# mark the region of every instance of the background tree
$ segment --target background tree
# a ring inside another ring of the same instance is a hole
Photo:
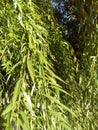
[[[67,97],[63,96],[63,101],[67,102],[70,106],[71,104],[72,109],[77,110],[79,117],[78,124],[80,124],[79,128],[76,127],[78,129],[86,129],[84,130],[91,129],[95,129],[94,125],[92,124],[91,126],[91,120],[94,120],[93,124],[94,122],[95,124],[96,115],[97,113],[95,112],[96,110],[97,96],[97,68],[98,63],[97,62],[98,49],[97,36],[97,31],[98,17],[96,11],[96,7],[98,6],[97,1],[76,1],[72,0],[70,1],[65,0],[59,1],[53,1],[53,5],[54,9],[55,17],[60,25],[60,28],[62,31],[63,38],[69,42],[73,48],[74,49],[74,53],[76,57],[72,56],[73,60],[77,62],[72,62],[73,65],[66,66],[68,62],[64,64],[61,63],[63,62],[66,56],[65,52],[62,56],[63,61],[58,56],[62,54],[60,50],[59,54],[54,50],[53,54],[54,54],[57,60],[56,65],[57,66],[58,64],[58,69],[56,66],[56,71],[60,77],[62,77],[66,82],[66,84],[69,80],[69,85],[64,86],[65,90],[70,93],[74,96],[74,101],[70,100],[72,99],[66,101]],[[70,67],[69,72],[68,74],[67,71],[66,71],[68,67]],[[59,72],[59,71],[62,67],[64,71]],[[75,126],[76,120],[75,121],[73,126],[75,130]],[[73,106],[73,101],[77,105]],[[61,64],[60,68],[59,69],[59,64]],[[79,110],[81,111],[79,113],[78,109]],[[60,48],[59,46],[58,44],[58,48]],[[72,118],[69,120],[73,120]]]

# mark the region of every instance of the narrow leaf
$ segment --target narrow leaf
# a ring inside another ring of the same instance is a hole
[[[23,122],[23,124],[25,124],[27,128],[27,130],[30,130],[30,126],[29,122],[28,117],[25,112],[22,112],[21,110],[20,114],[22,118]]]
[[[30,58],[27,60],[27,65],[30,76],[33,82],[34,82],[34,72],[32,62]]]
[[[10,74],[20,63],[21,65],[21,61],[19,61],[19,62],[15,64],[7,74]]]
[[[13,109],[13,106],[11,102],[4,110],[2,113],[2,117],[3,116],[8,113]]]
[[[15,87],[12,99],[12,101],[14,104],[17,99],[20,91],[21,84],[22,85],[21,81],[21,77],[17,82]]]
[[[53,97],[48,94],[44,96],[46,96],[46,97],[60,106],[67,111],[69,111],[72,115],[76,117],[75,113],[70,110],[70,109],[61,103],[60,102],[60,101]]]

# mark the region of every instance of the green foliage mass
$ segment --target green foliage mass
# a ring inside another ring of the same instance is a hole
[[[92,10],[89,17],[84,12],[83,17],[84,17],[81,21],[81,35],[84,48],[82,55],[81,61],[78,61],[75,55],[75,53],[72,47],[68,42],[63,39],[62,32],[60,31],[60,27],[54,17],[54,12],[51,5],[51,1],[45,0],[46,1],[28,0],[15,0],[11,1],[1,0],[0,3],[0,129],[3,130],[63,130],[94,130],[98,128],[98,103],[97,105],[98,97],[98,41],[98,26],[97,22],[98,18],[97,14],[98,10],[97,11],[98,1],[92,2]],[[91,16],[94,15],[94,18]]]

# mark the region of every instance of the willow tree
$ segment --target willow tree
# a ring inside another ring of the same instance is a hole
[[[1,0],[0,3],[0,44],[0,103],[0,129],[5,130],[10,130],[14,129],[21,130],[60,130],[71,129],[66,113],[68,112],[72,114],[72,116],[76,116],[66,105],[62,104],[60,98],[60,92],[61,92],[70,97],[73,97],[61,88],[63,87],[56,81],[64,82],[62,83],[65,84],[65,82],[55,74],[52,63],[52,58],[54,61],[54,56],[50,52],[49,45],[57,41],[61,41],[62,38],[60,32],[56,23],[53,17],[53,13],[51,5],[51,2],[47,1],[25,0],[26,1],[20,0],[15,0],[11,1]],[[69,44],[63,41],[64,45],[65,43],[67,48]]]
[[[62,34],[61,29],[61,25],[59,25],[54,17],[54,11],[51,4],[51,1],[23,0],[1,0],[0,3],[0,44],[0,103],[0,129],[5,130],[10,130],[14,129],[21,130],[82,130],[94,130],[98,127],[95,122],[97,122],[97,110],[98,76],[98,59],[98,54],[97,41],[98,37],[97,32],[98,28],[97,19],[98,19],[97,12],[97,6],[98,2],[92,0],[90,14],[84,13],[83,10],[80,18],[81,24],[80,32],[83,44],[83,50],[81,54],[81,61],[79,61],[75,55],[76,53],[72,47],[71,43],[66,42]],[[82,9],[81,0],[79,3],[72,0],[73,7],[79,11]]]

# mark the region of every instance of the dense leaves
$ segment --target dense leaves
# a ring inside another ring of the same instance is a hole
[[[84,130],[94,130],[98,128],[98,103],[97,105],[98,97],[98,40],[98,26],[97,22],[98,18],[97,14],[98,10],[97,11],[98,2],[92,0],[92,2],[88,3],[89,1],[74,2],[74,0],[70,1],[72,2],[67,1],[59,1],[59,11],[63,8],[64,14],[60,13],[58,20],[61,20],[60,25],[55,17],[53,6],[58,4],[51,5],[51,1],[45,0],[46,1],[28,0],[15,0],[11,1],[1,0],[0,3],[0,129],[5,130],[10,130],[14,129],[21,130]],[[62,26],[62,19],[66,12],[65,22]],[[75,48],[74,43],[78,44],[79,40],[79,46]],[[60,7],[64,5],[64,2],[67,3],[66,7]],[[69,30],[66,36],[64,30]],[[77,59],[77,55],[80,56],[81,54],[81,59]],[[82,5],[84,2],[84,8],[82,11]],[[75,30],[70,33],[70,29]],[[75,15],[75,20],[73,16]],[[73,27],[74,23],[76,25]],[[81,52],[81,47],[83,48]],[[58,10],[58,6],[56,9]],[[80,53],[79,55],[76,53]],[[78,16],[77,11],[79,14]]]

